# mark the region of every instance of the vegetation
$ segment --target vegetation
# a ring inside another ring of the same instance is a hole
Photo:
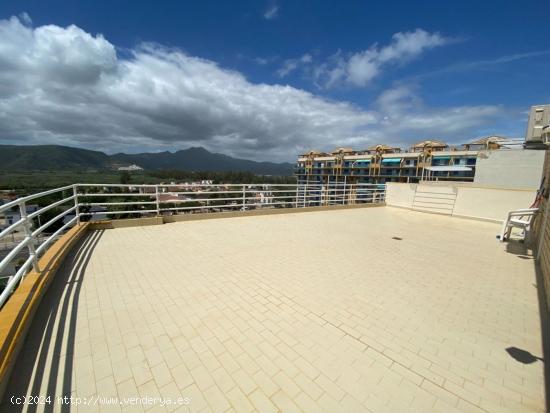
[[[194,172],[178,170],[160,170],[148,172],[150,176],[157,178],[163,181],[178,181],[176,182],[188,181],[195,182],[193,181],[212,180],[214,184],[225,183],[267,183],[278,184],[295,183],[295,177],[291,176],[279,176],[259,175],[249,172],[237,172],[233,171],[225,172],[220,172],[206,171]]]
[[[295,177],[258,176],[250,172],[214,172],[210,171],[194,172],[175,170],[160,170],[149,172],[85,172],[81,171],[15,172],[0,173],[0,190],[8,190],[16,196],[23,196],[53,188],[71,185],[75,183],[120,184],[148,184],[192,182],[210,180],[215,184],[231,183],[280,184],[295,183]],[[151,201],[151,195],[141,197],[119,196],[115,198],[106,196],[92,197],[84,194],[103,192],[104,188],[92,187],[84,187],[79,189],[80,196],[79,201],[83,203],[124,202]],[[163,203],[163,208],[201,207],[214,208],[230,201],[217,200],[229,195],[215,194],[209,194],[210,201],[208,205],[190,200],[186,202],[174,203]],[[121,211],[121,214],[109,215],[113,218],[124,218],[137,217],[142,215],[128,211],[156,208],[153,204],[147,205],[107,205],[106,210],[112,212]],[[34,221],[34,228],[45,223],[73,205],[74,201],[70,200],[41,214]],[[71,189],[34,199],[31,203],[43,207],[71,196],[74,191]],[[53,232],[63,225],[63,220],[59,220],[48,228],[46,232]],[[111,193],[123,193],[122,188],[112,187],[106,190]],[[88,206],[80,206],[80,213],[86,213],[92,209]],[[86,215],[80,219],[84,221],[89,220],[92,216]]]
[[[42,213],[37,217],[33,219],[33,228],[37,228],[51,220],[63,212],[64,209],[60,207],[56,207],[46,211]],[[56,231],[63,226],[63,219],[58,219],[51,224],[45,231],[47,233],[52,233]]]
[[[122,171],[120,175],[120,183],[123,184],[129,184],[131,180],[131,174],[128,172],[130,171]]]
[[[54,170],[50,171],[36,171],[22,172],[0,171],[0,190],[14,190],[18,195],[21,191],[28,193],[38,192],[44,190],[79,183],[115,184],[120,183],[120,173],[115,171],[105,171],[101,172],[85,171],[65,171]],[[132,173],[132,182],[136,184],[153,184],[160,183],[161,179],[153,177],[144,173]]]
[[[118,172],[57,171],[9,172],[0,172],[0,190],[10,190],[19,195],[34,193],[48,189],[79,183],[117,184],[122,182],[122,175]],[[280,177],[274,176],[264,176],[256,175],[250,172],[213,172],[209,171],[199,172],[193,172],[178,170],[159,170],[147,172],[131,172],[130,179],[131,184],[151,184],[168,183],[173,181],[180,182],[189,182],[205,180],[211,180],[215,183],[270,183],[274,184],[295,183],[295,178],[291,176]]]
[[[21,146],[15,145],[0,145],[0,163],[3,169],[14,171],[18,170],[22,171],[31,169],[52,170],[89,169],[90,168],[96,169],[107,168],[109,165],[109,156],[102,152],[82,149],[64,146],[54,145]]]

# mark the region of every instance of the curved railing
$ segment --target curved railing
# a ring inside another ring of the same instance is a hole
[[[39,258],[55,240],[70,228],[82,221],[182,214],[233,211],[245,211],[253,209],[296,208],[372,203],[382,203],[385,199],[385,184],[357,184],[335,183],[328,185],[300,183],[294,184],[165,184],[158,185],[82,184],[70,185],[19,198],[0,206],[0,218],[3,214],[8,222],[0,232],[0,243],[4,242],[5,248],[0,248],[0,280],[7,281],[0,295],[1,308],[26,274],[32,269],[39,273]]]
[[[19,218],[8,221],[6,226],[0,233],[0,242],[12,233],[12,248],[7,248],[8,252],[0,261],[0,274],[5,273],[7,268],[11,264],[15,273],[0,278],[8,280],[0,296],[0,307],[4,304],[11,293],[31,267],[36,271],[40,270],[38,266],[38,258],[57,237],[69,227],[75,224],[78,219],[76,212],[77,206],[76,185],[71,185],[19,198],[0,206],[0,214],[4,215],[6,220],[10,217],[16,217],[18,213]],[[43,224],[35,225],[33,221],[52,209],[71,203],[63,212]],[[61,194],[62,199],[48,204],[32,212],[28,210],[29,203],[56,194]],[[76,216],[45,238],[42,236],[52,225],[71,213],[75,211]],[[27,256],[14,266],[13,262],[23,254]],[[64,197],[64,192],[70,192],[69,196]],[[26,248],[28,254],[24,254]],[[5,213],[14,212],[11,214]]]

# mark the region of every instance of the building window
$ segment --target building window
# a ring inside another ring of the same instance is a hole
[[[543,109],[537,109],[535,112],[535,116],[534,118],[535,124],[542,124],[543,119],[543,115],[544,111]]]

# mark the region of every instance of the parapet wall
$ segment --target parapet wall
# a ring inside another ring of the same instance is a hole
[[[490,186],[523,189],[538,189],[542,175],[545,153],[543,150],[495,150],[480,152],[477,157],[474,185],[481,186]]]
[[[550,308],[550,215],[548,198],[550,194],[550,152],[546,150],[543,173],[544,181],[541,190],[541,201],[539,207],[539,212],[534,218],[532,226],[532,236],[534,251],[537,261],[538,269],[543,281],[547,307]]]
[[[233,218],[251,216],[288,214],[295,213],[313,212],[333,210],[362,208],[381,207],[385,205],[384,203],[362,203],[364,204],[318,206],[312,207],[269,209],[262,209],[243,211],[212,212],[192,214],[166,215],[155,217],[149,217],[109,220],[103,221],[90,222],[90,230],[99,230],[141,226],[158,225],[177,222],[229,218]]]
[[[13,368],[35,314],[43,297],[65,257],[88,229],[88,224],[82,224],[73,227],[56,241],[39,260],[39,272],[32,271],[27,274],[0,312],[0,400],[1,400]]]
[[[418,184],[396,183],[387,183],[386,205],[410,209],[425,212],[435,213],[459,217],[484,220],[496,222],[503,222],[509,211],[522,208],[528,208],[536,198],[536,189],[514,189],[478,186],[470,184],[446,183],[422,183]]]

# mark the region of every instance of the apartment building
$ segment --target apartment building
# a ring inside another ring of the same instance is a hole
[[[302,184],[363,183],[407,182],[414,183],[423,180],[446,181],[474,181],[478,152],[506,148],[516,143],[500,136],[490,136],[467,143],[458,148],[452,148],[444,142],[437,140],[426,140],[416,143],[405,152],[400,148],[383,145],[376,145],[362,151],[355,151],[350,148],[340,148],[330,153],[324,153],[312,151],[299,156],[295,171],[298,182]]]

